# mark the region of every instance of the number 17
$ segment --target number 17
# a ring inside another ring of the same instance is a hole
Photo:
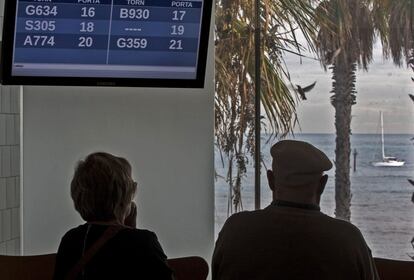
[[[182,10],[180,11],[177,10],[173,11],[173,16],[172,20],[178,21],[182,21],[183,20],[186,13],[186,11],[182,11]]]

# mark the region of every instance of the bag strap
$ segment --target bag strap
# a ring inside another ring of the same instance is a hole
[[[96,254],[103,246],[120,231],[125,228],[121,226],[109,226],[105,231],[101,237],[89,248],[81,258],[67,275],[66,280],[75,280],[78,275],[85,266]]]

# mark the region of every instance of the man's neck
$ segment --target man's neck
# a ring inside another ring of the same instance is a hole
[[[300,196],[295,194],[285,193],[274,193],[273,196],[273,201],[275,201],[277,200],[290,202],[300,204],[314,205],[319,207],[319,198],[318,198],[314,196]]]
[[[271,205],[273,206],[280,207],[287,207],[303,209],[307,210],[320,211],[320,207],[317,205],[312,204],[300,203],[288,201],[278,200],[274,200]]]

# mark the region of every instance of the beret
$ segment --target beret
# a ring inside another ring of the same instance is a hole
[[[271,148],[271,155],[273,159],[272,166],[276,186],[301,186],[319,180],[323,172],[331,169],[333,165],[329,159],[323,152],[307,142],[292,140],[282,140],[275,144]]]

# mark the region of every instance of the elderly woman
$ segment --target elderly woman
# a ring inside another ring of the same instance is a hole
[[[71,184],[71,194],[75,208],[79,213],[86,223],[70,230],[62,238],[57,255],[54,280],[97,279],[172,279],[172,274],[166,263],[166,257],[154,233],[149,231],[135,228],[136,214],[136,207],[132,200],[136,191],[136,184],[131,177],[131,167],[127,160],[107,153],[93,153],[77,165]]]

